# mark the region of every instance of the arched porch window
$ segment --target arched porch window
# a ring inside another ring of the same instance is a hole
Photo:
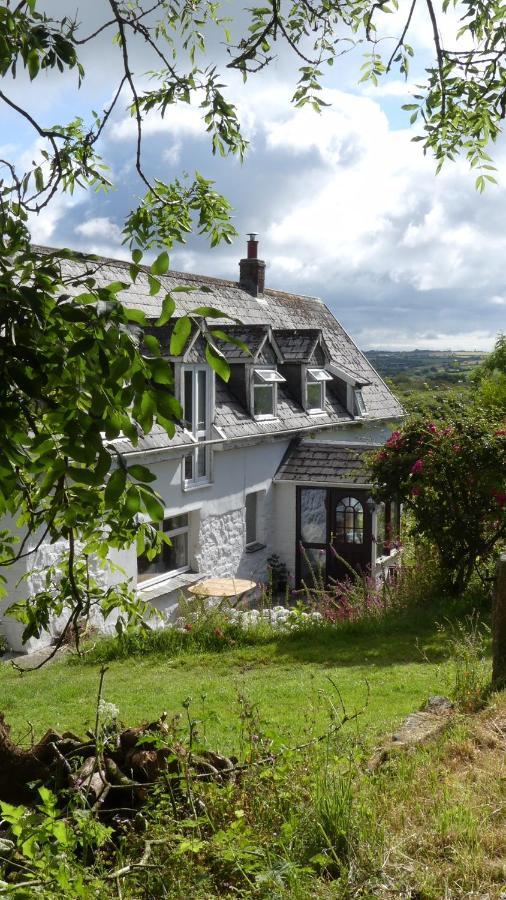
[[[363,544],[364,524],[363,507],[361,503],[358,499],[351,497],[345,497],[336,504],[335,513],[335,537],[338,542],[346,543]]]

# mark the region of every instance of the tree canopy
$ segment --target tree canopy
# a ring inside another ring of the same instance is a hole
[[[165,183],[161,177],[148,178],[143,163],[143,126],[151,113],[169,117],[176,104],[198,104],[213,153],[242,157],[247,149],[237,112],[227,95],[224,74],[205,41],[210,28],[219,31],[225,69],[238,71],[245,81],[271,65],[280,49],[293,55],[299,68],[291,102],[323,111],[321,91],[326,71],[354,47],[365,52],[361,78],[373,82],[395,69],[407,78],[413,54],[409,36],[417,6],[422,6],[433,33],[433,57],[426,69],[426,80],[407,111],[422,127],[413,137],[441,163],[463,153],[477,172],[478,189],[494,178],[486,147],[499,136],[506,107],[506,13],[498,2],[443,3],[441,11],[429,0],[414,0],[403,10],[396,3],[365,0],[270,1],[248,9],[238,24],[228,19],[224,5],[206,0],[154,0],[149,4],[108,0],[93,5],[104,17],[91,33],[85,34],[73,10],[56,19],[34,0],[0,3],[0,101],[29,126],[38,142],[39,156],[26,168],[12,158],[0,158],[0,366],[0,515],[9,515],[26,534],[19,542],[15,528],[5,527],[0,536],[0,566],[4,568],[31,554],[47,539],[67,545],[60,566],[48,570],[47,586],[16,612],[26,622],[25,636],[38,635],[54,612],[69,611],[63,638],[96,603],[105,611],[122,606],[127,618],[143,611],[127,585],[105,589],[90,571],[89,558],[106,558],[109,546],[124,547],[137,540],[139,550],[155,553],[162,537],[141,516],[156,522],[163,514],[163,504],[150,485],[153,476],[141,465],[127,466],[112,442],[122,432],[135,445],[140,430],[147,434],[155,422],[171,434],[182,413],[174,394],[172,372],[152,334],[148,350],[139,344],[137,329],[146,323],[142,313],[123,308],[121,294],[138,275],[144,252],[152,248],[159,254],[149,270],[152,293],[163,292],[163,276],[170,262],[166,252],[195,228],[214,245],[235,235],[228,202],[200,172]],[[98,287],[92,257],[83,262],[83,276],[68,283],[60,264],[72,251],[38,254],[31,246],[27,217],[48,207],[60,193],[83,189],[108,190],[110,175],[100,155],[100,143],[116,107],[127,104],[137,133],[134,162],[144,195],[125,220],[124,237],[133,250],[128,280]],[[75,77],[78,91],[86,76],[81,54],[107,31],[121,68],[107,107],[59,125],[43,122],[32,108],[13,99],[10,88],[23,69],[32,82],[45,72]],[[226,379],[227,367],[206,325],[207,309],[197,309],[192,319],[207,334],[209,363]],[[453,10],[460,14],[464,43],[447,46],[441,35],[441,20]],[[151,56],[149,80],[135,72],[134,58],[139,46]],[[173,339],[172,353],[181,353],[191,322],[187,316]],[[165,293],[158,327],[167,322],[174,312],[176,297]],[[386,39],[381,28],[391,19],[395,22],[395,37]]]

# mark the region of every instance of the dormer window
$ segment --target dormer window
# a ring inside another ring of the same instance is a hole
[[[319,412],[324,410],[325,406],[326,393],[325,388],[325,383],[332,380],[332,376],[322,368],[308,368],[306,374],[306,408],[308,412]]]
[[[366,406],[361,389],[357,388],[354,391],[355,413],[356,415],[361,417],[366,415],[367,410]]]
[[[210,451],[208,447],[200,445],[209,437],[209,425],[211,417],[211,394],[212,376],[207,366],[184,366],[182,370],[181,383],[181,402],[183,409],[185,431],[190,434],[196,445],[184,458],[183,475],[184,486],[189,487],[208,482],[210,477]]]
[[[256,418],[270,417],[275,417],[277,413],[277,384],[286,380],[275,368],[255,368],[253,371],[253,413]]]

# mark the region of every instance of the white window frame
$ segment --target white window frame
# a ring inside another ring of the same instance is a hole
[[[310,366],[305,369],[305,380],[304,384],[305,394],[305,408],[308,413],[320,413],[325,411],[326,397],[326,382],[332,380],[332,376],[322,367]],[[308,396],[308,384],[320,384],[320,392],[321,406],[310,406]]]
[[[164,519],[162,523],[150,523],[155,527],[160,528],[166,520],[182,515],[186,515],[186,525],[175,528],[165,532],[169,538],[182,534],[187,534],[187,563],[183,566],[176,569],[171,569],[163,573],[158,573],[141,581],[138,580],[138,565],[137,568],[137,588],[141,591],[164,581],[186,572],[190,571],[190,540],[191,530],[190,513],[173,512],[169,514],[166,510],[164,513]],[[161,551],[163,554],[163,546]]]
[[[192,372],[192,422],[188,423],[190,427],[185,423],[184,431],[191,436],[195,446],[187,450],[182,461],[182,479],[183,489],[188,489],[211,483],[212,454],[211,448],[204,443],[209,437],[213,410],[214,382],[213,373],[209,366],[203,364],[185,365],[181,366],[180,381],[181,407],[185,410],[185,403],[186,373]],[[206,373],[206,387],[205,410],[206,421],[204,429],[198,429],[199,380],[197,374],[201,371]],[[198,477],[198,456],[201,452],[205,455],[205,474]],[[191,456],[192,472],[192,478],[186,478],[186,457]]]
[[[367,408],[362,392],[362,388],[353,388],[353,395],[355,416],[361,418],[366,416],[367,412]]]
[[[246,551],[252,552],[264,548],[265,546],[264,524],[265,518],[265,505],[266,491],[261,489],[256,490],[251,490],[246,493],[244,509],[244,546]],[[253,540],[247,541],[247,507],[248,497],[255,496],[255,536]]]
[[[252,415],[257,420],[270,420],[277,417],[277,384],[287,381],[277,370],[273,365],[265,365],[263,366],[253,366],[251,373],[251,390],[250,399]],[[255,413],[255,375],[262,381],[259,387],[272,387],[272,403],[273,413]],[[265,377],[268,375],[272,377]]]

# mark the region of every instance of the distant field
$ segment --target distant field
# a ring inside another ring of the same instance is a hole
[[[370,350],[365,354],[380,374],[384,377],[395,378],[396,376],[403,375],[419,377],[424,376],[429,378],[450,376],[449,380],[456,381],[460,378],[465,378],[470,372],[474,368],[484,360],[486,354],[478,351],[434,351],[430,350],[396,351]]]
[[[365,354],[404,406],[408,413],[417,413],[443,419],[452,412],[460,409],[468,403],[474,391],[473,383],[468,379],[472,370],[482,363],[487,354],[477,351],[439,351],[425,350],[403,351],[370,350]]]

